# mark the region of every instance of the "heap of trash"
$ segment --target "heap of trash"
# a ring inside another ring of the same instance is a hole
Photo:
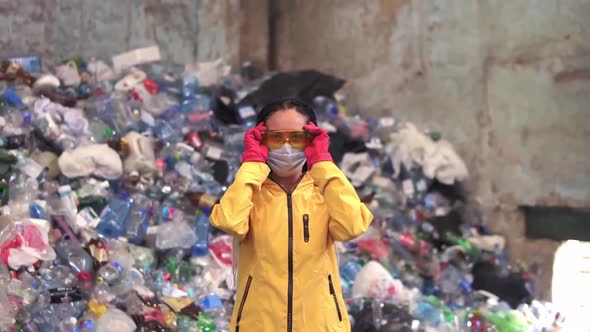
[[[451,144],[434,131],[424,131],[393,118],[373,118],[348,112],[339,92],[345,81],[313,70],[265,74],[247,63],[238,68],[228,67],[222,60],[184,65],[162,62],[157,45],[113,56],[111,60],[79,57],[64,59],[56,66],[48,69],[37,55],[4,59],[0,68],[0,202],[0,331],[228,331],[235,294],[232,283],[232,238],[209,226],[209,211],[225,192],[240,165],[244,132],[254,124],[257,108],[279,97],[298,97],[315,107],[319,123],[331,136],[330,153],[376,217],[367,233],[352,242],[338,244],[341,278],[354,331],[565,331],[580,324],[550,303],[533,300],[533,281],[525,266],[510,266],[504,238],[491,233],[476,209],[468,205],[460,184],[468,178],[468,169]]]

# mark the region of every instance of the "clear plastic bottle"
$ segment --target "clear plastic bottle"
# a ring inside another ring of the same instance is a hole
[[[10,211],[10,215],[16,218],[26,218],[29,213],[29,207],[33,200],[34,189],[34,179],[30,179],[27,175],[17,172],[10,177],[9,184],[9,193],[10,199],[9,203]]]
[[[103,266],[97,271],[97,275],[105,282],[111,285],[115,284],[120,281],[123,275],[123,269],[118,263],[114,262],[110,262],[110,263]]]
[[[195,99],[195,95],[199,87],[199,82],[197,78],[193,76],[188,75],[184,75],[180,81],[180,98],[183,103]]]
[[[121,93],[115,93],[98,97],[96,101],[96,115],[102,120],[109,125],[120,135],[124,135],[129,129],[133,129],[135,124],[133,110],[129,105],[129,100],[127,96]]]
[[[114,134],[113,129],[100,119],[98,117],[90,118],[87,134],[87,140],[92,143],[96,143],[99,144],[104,143],[112,139]]]
[[[71,186],[67,185],[59,186],[58,192],[60,199],[62,209],[64,213],[64,217],[70,228],[77,232],[78,226],[76,222],[77,208],[75,193],[72,190]]]
[[[162,119],[158,119],[154,128],[156,137],[161,140],[174,143],[182,141],[182,138],[179,132],[178,128],[173,127],[170,123]]]
[[[9,300],[8,295],[8,286],[10,282],[11,278],[7,267],[0,261],[0,331],[8,330],[14,325],[15,321],[16,309]]]
[[[147,228],[149,224],[149,220],[152,218],[153,212],[153,208],[150,203],[150,201],[144,194],[137,193],[132,196],[133,200],[133,205],[130,214],[125,233],[125,236],[130,242],[138,245],[142,243],[146,234]]]
[[[111,238],[117,238],[123,235],[126,229],[127,223],[131,209],[132,201],[125,193],[121,193],[119,197],[116,197],[110,200],[109,204],[105,207],[100,216],[100,221],[97,227],[97,231],[104,236]]]
[[[94,264],[92,258],[76,241],[72,240],[69,236],[65,235],[61,240],[56,243],[55,248],[58,255],[62,262],[70,267],[73,273],[80,279],[86,280],[88,276],[92,276],[94,271]],[[58,280],[61,277],[57,276]]]

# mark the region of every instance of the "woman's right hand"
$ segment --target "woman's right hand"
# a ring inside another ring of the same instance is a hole
[[[242,155],[242,162],[259,162],[266,163],[268,156],[269,151],[267,146],[261,144],[262,138],[262,133],[267,130],[263,121],[255,127],[249,129],[246,133],[244,137],[244,142],[245,150]]]

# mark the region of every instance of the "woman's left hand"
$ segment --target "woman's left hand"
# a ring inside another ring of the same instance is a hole
[[[327,132],[321,128],[317,126],[311,122],[303,127],[305,131],[314,136],[311,142],[304,149],[304,153],[307,160],[307,165],[309,171],[315,163],[323,161],[328,161],[332,162],[333,160],[329,151],[329,136]]]

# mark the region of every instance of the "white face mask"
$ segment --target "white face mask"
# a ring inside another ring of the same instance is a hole
[[[303,149],[298,149],[294,148],[289,144],[284,144],[281,148],[274,150],[270,150],[267,162],[273,173],[280,177],[286,177],[291,176],[301,171],[302,168],[306,161]]]

